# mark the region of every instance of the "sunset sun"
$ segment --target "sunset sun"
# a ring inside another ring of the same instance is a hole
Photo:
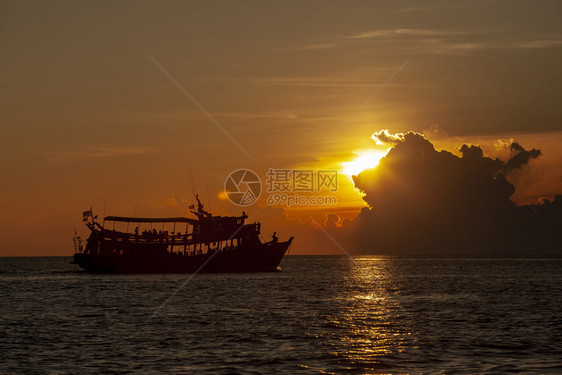
[[[357,175],[364,170],[376,167],[381,159],[387,154],[388,150],[370,150],[366,151],[357,152],[356,158],[350,161],[344,162],[342,164],[342,173],[349,176]]]

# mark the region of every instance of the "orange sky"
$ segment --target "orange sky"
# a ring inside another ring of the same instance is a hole
[[[264,177],[269,168],[339,168],[362,150],[377,147],[369,137],[377,130],[424,132],[437,147],[452,150],[464,143],[480,145],[488,155],[495,154],[494,141],[512,137],[525,147],[542,149],[543,155],[512,180],[518,190],[512,199],[525,204],[562,192],[562,130],[561,83],[562,50],[561,3],[557,1],[517,2],[299,2],[220,1],[198,2],[29,2],[2,2],[0,6],[1,100],[0,168],[3,176],[0,188],[0,255],[71,255],[73,227],[81,228],[81,212],[93,205],[95,212],[119,215],[164,215],[181,213],[183,201],[192,202],[184,164],[189,162],[200,194],[207,202],[207,185],[211,198],[211,209],[218,214],[239,214],[241,210],[217,198],[230,171],[248,167]],[[341,175],[337,207],[310,207],[283,211],[255,207],[248,211],[264,222],[264,236],[276,229],[282,236],[297,235],[293,253],[331,252],[311,234],[308,225],[285,220],[285,215],[300,220],[311,215],[320,220],[331,211],[350,218],[363,204],[347,177]],[[233,137],[249,157],[218,127],[217,123]],[[198,102],[197,106],[171,77]]]

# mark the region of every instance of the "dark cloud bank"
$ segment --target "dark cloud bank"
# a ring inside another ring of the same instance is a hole
[[[463,145],[460,149],[461,157],[446,151],[436,151],[432,143],[419,134],[411,132],[397,138],[385,140],[394,142],[394,147],[375,169],[367,170],[354,177],[355,186],[366,194],[364,199],[368,204],[354,220],[346,220],[339,228],[335,224],[338,220],[335,215],[330,215],[326,224],[329,230],[351,248],[360,253],[411,255],[517,255],[562,254],[562,195],[558,195],[553,201],[546,200],[541,204],[518,206],[509,199],[516,189],[506,178],[514,171],[523,168],[530,160],[541,156],[540,150],[533,149],[528,151],[516,142],[510,144],[511,158],[507,161],[485,157],[480,147]]]

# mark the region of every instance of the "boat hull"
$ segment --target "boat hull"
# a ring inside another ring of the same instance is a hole
[[[225,251],[219,251],[194,255],[186,255],[174,253],[168,253],[157,256],[141,256],[131,257],[119,255],[102,255],[79,253],[75,254],[73,263],[90,272],[101,273],[194,273],[198,272],[209,273],[271,272],[278,270],[279,265],[290,245],[291,240],[285,242],[269,243],[249,248],[238,248]]]

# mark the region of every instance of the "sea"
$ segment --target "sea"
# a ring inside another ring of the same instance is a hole
[[[524,373],[562,374],[562,259],[544,259],[405,258],[372,256],[351,258],[344,256],[286,256],[281,265],[282,271],[270,273],[183,275],[179,274],[123,275],[91,274],[79,271],[69,257],[0,258],[0,374],[143,374],[166,373],[191,374],[311,374]]]

